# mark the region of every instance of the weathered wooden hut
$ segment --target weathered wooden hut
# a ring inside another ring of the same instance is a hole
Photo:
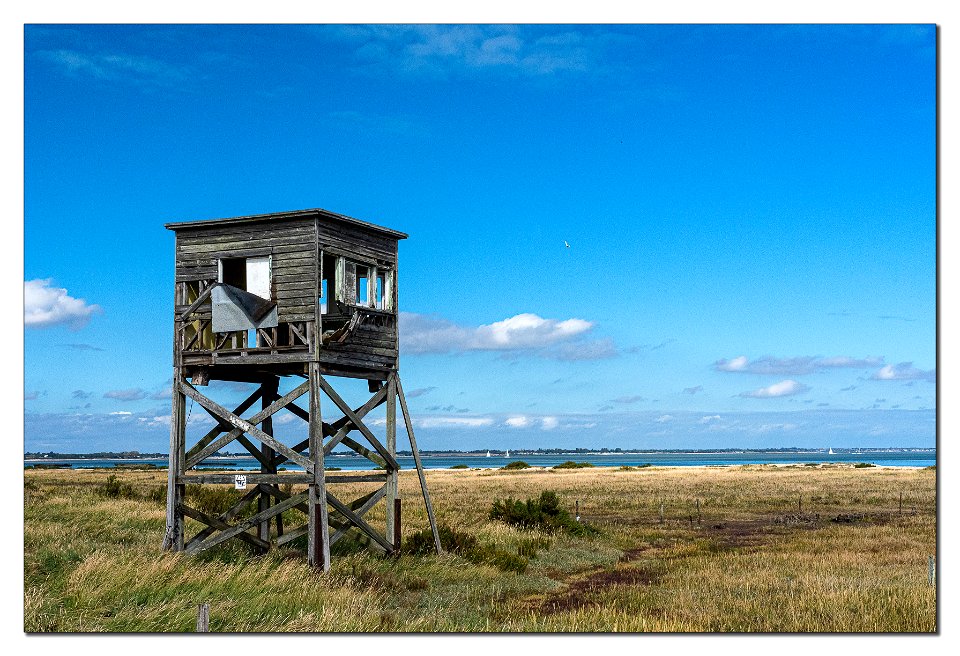
[[[264,550],[307,536],[309,562],[328,569],[330,545],[355,526],[388,553],[399,548],[399,506],[396,449],[396,406],[399,399],[438,551],[435,523],[398,371],[398,243],[408,235],[320,208],[270,214],[165,224],[176,234],[173,405],[165,548],[195,553],[236,537]],[[210,517],[183,502],[184,487],[187,483],[249,485],[239,504],[219,517]],[[260,462],[260,471],[239,480],[233,475],[200,473],[193,468],[235,440]],[[386,471],[346,476],[324,472],[324,458],[340,444],[384,466]],[[258,383],[258,389],[232,412],[196,389],[214,380]],[[185,401],[188,396],[212,415],[218,424],[188,449],[186,445]],[[306,439],[290,446],[274,438],[272,417],[281,410],[292,413],[306,422]],[[355,410],[345,403],[327,377],[367,379],[371,398]],[[383,482],[376,491],[348,504],[340,500],[328,486],[338,483]],[[363,423],[363,416],[383,403],[387,406],[385,445]],[[362,516],[384,498],[387,518],[384,534],[371,527]],[[307,524],[285,532],[281,513],[292,507],[307,513]],[[330,424],[321,419],[321,394],[328,398],[343,416]],[[282,377],[303,378],[303,382],[282,397],[278,391]],[[241,523],[231,523],[234,517],[256,500],[258,513]],[[190,539],[185,539],[185,516],[205,527]],[[306,484],[306,491],[293,495],[282,492],[280,483]],[[284,474],[277,466],[288,462],[304,471]],[[246,419],[240,417],[259,400],[262,409]],[[295,401],[308,393],[310,406],[305,410]],[[348,433],[359,432],[358,442]]]

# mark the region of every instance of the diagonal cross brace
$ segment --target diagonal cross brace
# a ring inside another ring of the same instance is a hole
[[[202,523],[210,527],[203,532],[210,531],[207,535],[217,530],[226,531],[231,530],[233,527],[218,518],[211,517],[200,511],[185,505],[181,505],[181,509],[185,515]],[[243,531],[235,533],[235,537],[264,550],[269,550],[271,543]],[[189,552],[191,549],[198,548],[203,543],[203,539],[199,540],[195,539],[184,549]]]
[[[223,428],[223,424],[217,416],[213,418],[217,420],[218,425],[212,429],[203,437],[187,452],[186,457],[188,461],[193,458],[193,455],[208,445],[221,433],[228,429]],[[248,409],[259,399],[262,394],[263,389],[259,387],[250,395],[234,410],[234,414],[238,416]]]
[[[382,536],[357,514],[327,490],[326,495],[327,500],[333,508],[350,522],[360,529],[384,548],[389,553],[394,552],[394,547]]]
[[[242,419],[201,394],[186,381],[181,381],[180,386],[182,392],[216,414],[235,427],[232,431],[208,445],[185,464],[185,469],[192,467],[233,440],[243,433],[247,433],[304,468],[308,472],[313,473],[314,469],[312,460],[308,459],[259,429],[253,423],[259,423],[282,408],[288,401],[299,397],[309,389],[308,381],[247,420]]]
[[[366,496],[356,500],[347,506],[359,517],[365,515],[386,493],[386,487],[385,485]],[[331,536],[330,542],[331,546],[342,538],[350,527],[346,526],[339,529]]]
[[[206,550],[242,533],[256,525],[281,513],[305,501],[308,495],[304,493],[287,499],[262,512],[256,514],[210,538],[201,543],[197,544],[187,553],[191,554]]]
[[[392,455],[384,447],[349,406],[330,385],[323,377],[317,376],[320,386],[327,395],[364,436],[377,451],[382,458],[386,461],[388,468],[395,470],[399,470],[400,466]]]
[[[216,519],[224,523],[231,520],[241,511],[256,499],[260,494],[259,486],[255,486],[244,495],[229,509],[225,512],[219,515]],[[209,522],[204,522],[208,526],[192,538],[185,548],[188,549],[195,544],[201,542],[215,532],[216,528]]]
[[[334,436],[323,448],[325,456],[329,455],[332,451],[346,436],[354,428],[350,419],[345,416],[329,424],[324,423],[323,428],[324,437]],[[360,419],[371,411],[384,403],[386,395],[386,386],[373,396],[365,403],[354,411],[355,415]],[[286,409],[304,420],[309,422],[309,414],[294,403],[289,403]],[[309,440],[304,440],[291,448],[299,453],[308,447]],[[286,461],[285,457],[277,456],[273,463],[274,467]]]

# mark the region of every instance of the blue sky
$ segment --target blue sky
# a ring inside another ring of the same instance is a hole
[[[401,369],[423,449],[600,446],[635,448],[799,446],[933,446],[935,436],[936,298],[935,30],[930,26],[535,26],[29,26],[25,28],[24,79],[25,449],[32,450],[167,449],[171,362],[173,238],[162,223],[321,206],[408,233],[400,249]],[[246,396],[239,384],[214,388],[225,403]],[[361,399],[366,386],[347,384],[348,398]],[[205,418],[197,407],[190,428],[202,431]]]

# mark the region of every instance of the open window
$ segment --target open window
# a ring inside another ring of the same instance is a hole
[[[381,268],[375,264],[358,262],[341,256],[325,256],[323,263],[323,282],[321,286],[321,307],[333,308],[336,300],[344,305],[366,307],[383,311],[393,311],[394,270]],[[324,313],[336,313],[336,310],[326,309]],[[322,301],[327,298],[327,305]]]
[[[356,289],[355,296],[357,305],[368,307],[370,306],[370,267],[358,264],[356,267]]]
[[[265,299],[271,300],[271,256],[250,257],[222,258],[218,260],[218,281],[236,287]]]
[[[337,257],[326,253],[322,254],[322,275],[320,283],[320,296],[319,300],[322,314],[328,314],[335,311],[335,305],[337,285]]]

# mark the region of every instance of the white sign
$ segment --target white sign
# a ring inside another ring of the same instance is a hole
[[[235,476],[235,489],[240,490],[244,490],[247,486],[246,475],[239,474]]]

